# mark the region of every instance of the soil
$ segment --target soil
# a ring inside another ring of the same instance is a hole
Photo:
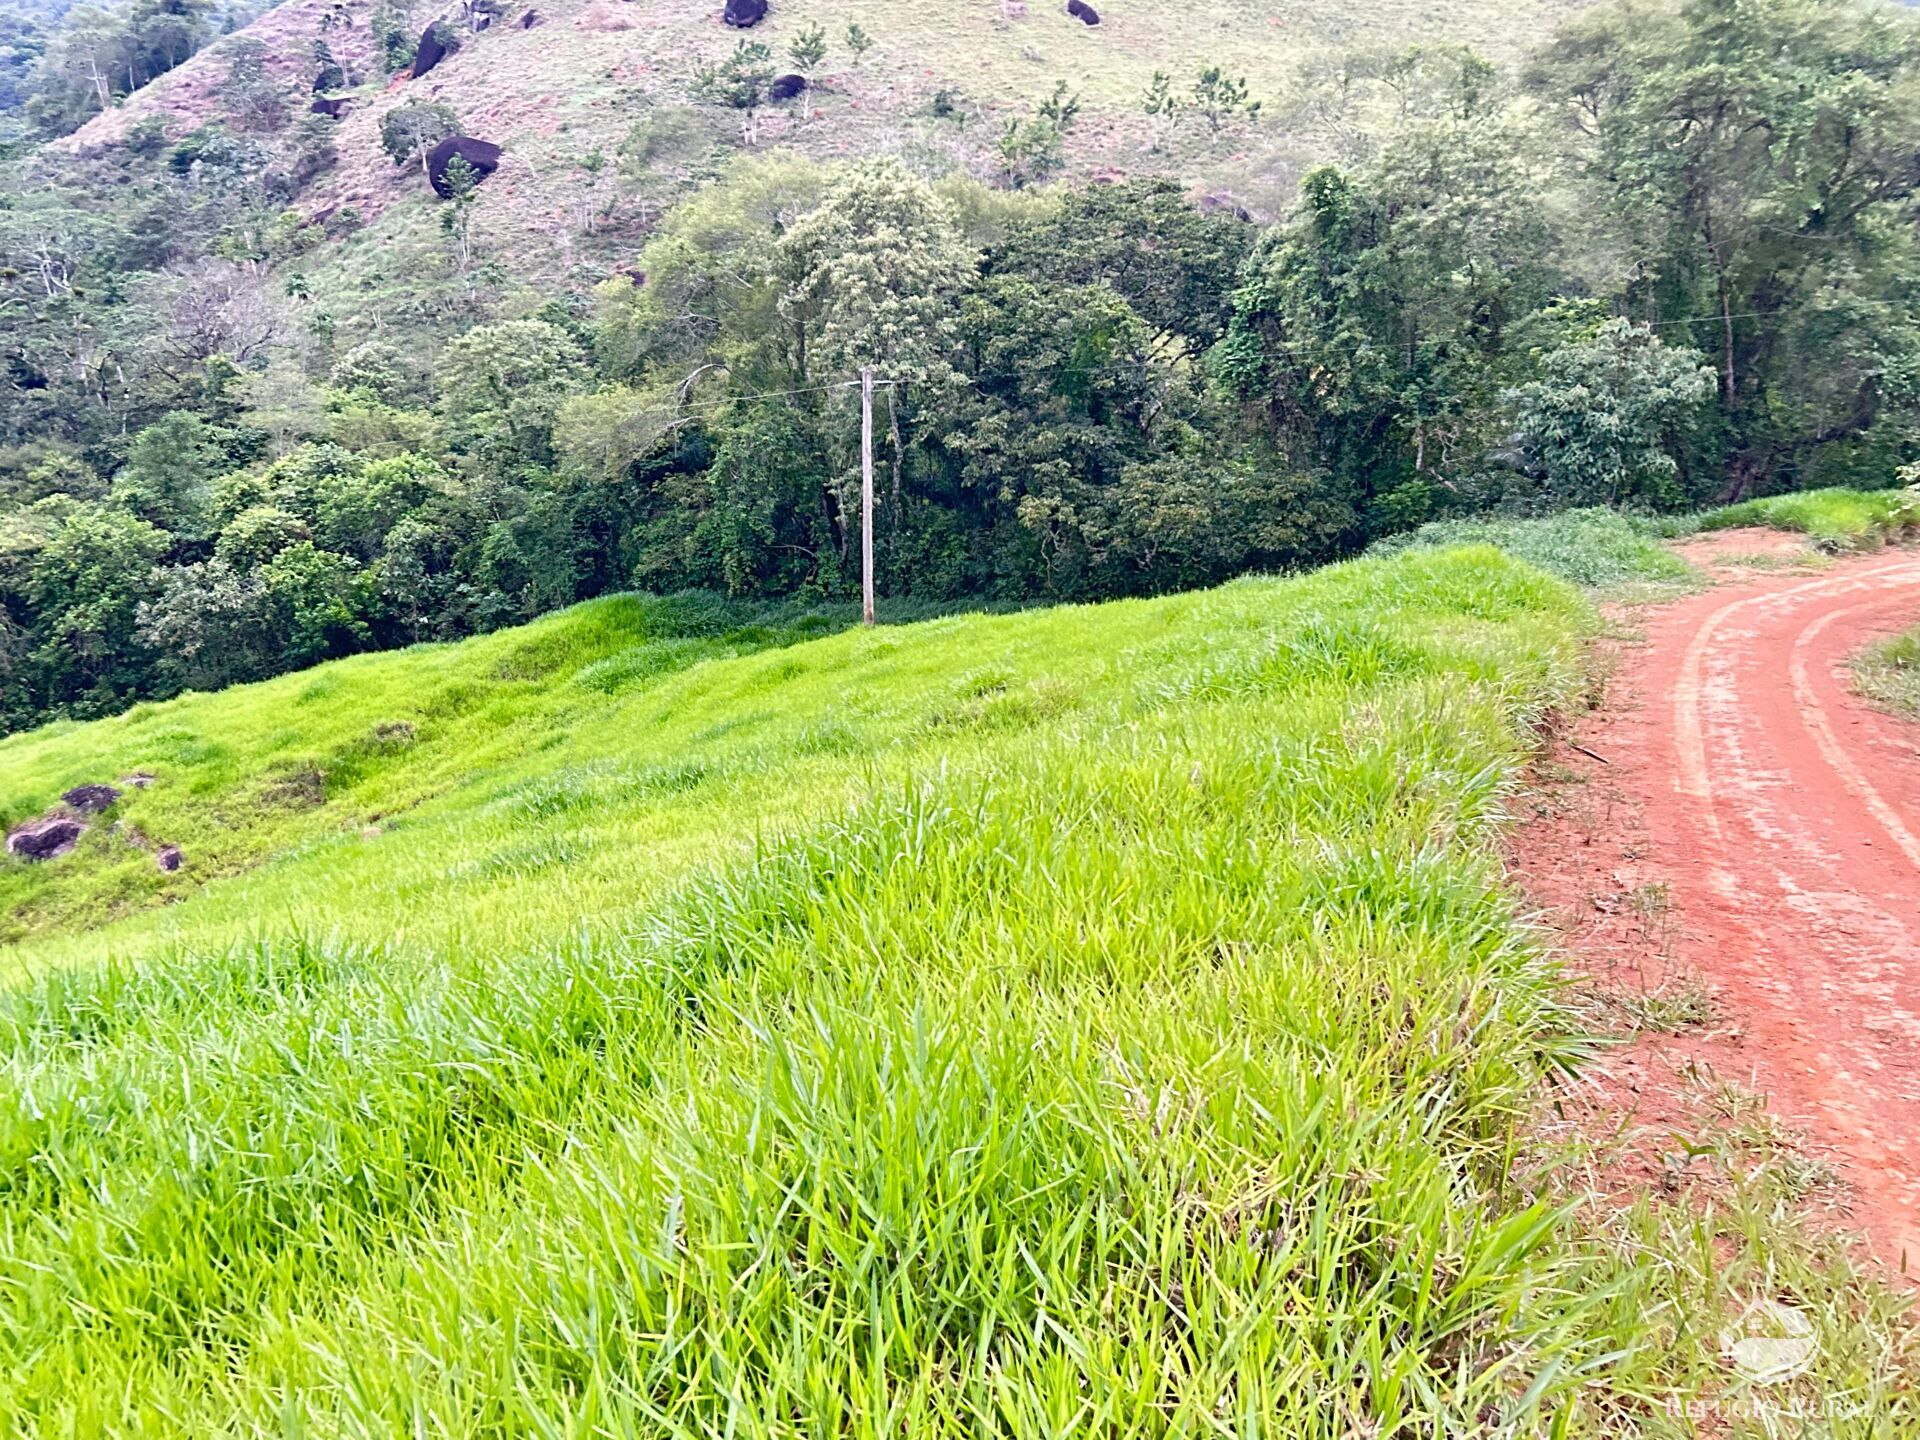
[[[1833,560],[1733,533],[1693,543],[1690,557],[1723,582],[1686,599],[1616,617],[1643,633],[1621,644],[1603,702],[1567,730],[1542,768],[1552,798],[1517,838],[1514,866],[1566,937],[1572,963],[1602,992],[1635,1001],[1642,1018],[1699,1010],[1664,1035],[1645,1034],[1603,1063],[1597,1085],[1632,1122],[1662,1129],[1685,1125],[1676,1095],[1710,1073],[1758,1092],[1845,1181],[1846,1219],[1890,1268],[1920,1272],[1920,726],[1875,711],[1851,692],[1847,661],[1867,644],[1920,621],[1920,555],[1899,550]]]

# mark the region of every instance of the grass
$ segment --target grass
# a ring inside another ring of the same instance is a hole
[[[64,784],[141,767],[156,777],[121,817],[156,835],[191,832],[200,854],[153,906],[101,925],[101,857],[90,850],[6,878],[33,901],[0,1000],[0,1433],[28,1435],[1369,1435],[1690,1433],[1665,1405],[1734,1399],[1715,1327],[1758,1289],[1815,1313],[1823,1351],[1800,1391],[1861,1406],[1864,1435],[1915,1423],[1899,1300],[1786,1237],[1776,1189],[1756,1188],[1705,1216],[1646,1203],[1608,1232],[1537,1144],[1539,1099],[1585,1052],[1552,967],[1502,880],[1496,840],[1539,716],[1578,697],[1592,611],[1572,588],[1486,546],[1373,557],[1295,580],[1245,580],[1205,594],[841,633],[773,649],[660,618],[655,601],[608,600],[462,646],[362,658],[274,682],[0,741],[0,790],[34,807]],[[320,802],[297,809],[262,797],[290,764],[318,769]]]
[[[1383,553],[1471,544],[1487,544],[1582,587],[1609,588],[1638,584],[1686,583],[1693,578],[1692,568],[1662,545],[1646,525],[1606,508],[1589,508],[1535,518],[1490,517],[1429,523],[1406,535],[1391,537],[1374,548]]]
[[[1864,491],[1833,488],[1773,496],[1716,509],[1698,517],[1698,529],[1713,530],[1745,526],[1763,526],[1806,534],[1819,547],[1831,550],[1870,548],[1920,533],[1920,497],[1912,488]]]
[[[1920,720],[1920,627],[1879,642],[1854,658],[1853,669],[1856,689],[1876,704],[1894,713]]]

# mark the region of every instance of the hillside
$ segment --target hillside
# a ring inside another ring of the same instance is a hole
[[[1456,547],[1169,598],[846,633],[741,655],[780,634],[689,637],[689,617],[630,599],[602,601],[478,642],[376,657],[0,742],[0,792],[36,807],[69,782],[145,773],[101,822],[193,838],[185,866],[145,898],[177,901],[96,927],[109,835],[8,882],[34,906],[0,998],[0,1156],[0,1417],[9,1433],[789,1433],[1055,1433],[1095,1405],[1102,1434],[1172,1434],[1228,1414],[1287,1435],[1454,1428],[1505,1414],[1519,1430],[1602,1435],[1646,1394],[1718,1394],[1714,1315],[1779,1263],[1825,1303],[1820,1383],[1859,1387],[1885,1424],[1902,1424],[1897,1355],[1867,1352],[1844,1274],[1804,1268],[1761,1189],[1715,1219],[1638,1208],[1603,1235],[1572,1213],[1528,1117],[1583,1047],[1554,975],[1501,882],[1494,844],[1536,721],[1579,696],[1590,611],[1570,588],[1491,550]]]
[[[323,38],[354,79],[351,110],[337,127],[338,166],[302,194],[301,213],[324,217],[348,206],[375,227],[353,245],[394,258],[412,244],[433,200],[418,172],[396,168],[379,145],[379,120],[399,104],[447,104],[468,132],[505,146],[503,172],[483,188],[476,223],[511,274],[546,284],[603,278],[661,205],[660,195],[620,196],[612,161],[635,125],[670,115],[676,138],[644,163],[662,180],[708,171],[716,153],[787,146],[819,160],[901,152],[931,165],[991,174],[995,141],[1007,119],[1028,114],[1061,81],[1082,98],[1082,114],[1069,139],[1067,178],[1167,173],[1273,218],[1286,207],[1302,166],[1338,150],[1386,92],[1368,79],[1367,64],[1412,45],[1470,46],[1511,59],[1581,7],[1573,0],[1439,10],[1389,3],[1342,9],[1291,3],[1226,8],[1190,0],[1124,0],[1101,8],[1099,26],[1086,26],[1053,3],[1004,4],[997,0],[902,0],[882,7],[850,0],[783,0],[749,33],[724,26],[716,0],[563,0],[531,6],[535,28],[518,28],[526,6],[474,36],[420,80],[387,79],[374,62],[366,0],[290,0],[83,126],[56,148],[81,154],[120,142],[142,121],[158,121],[170,139],[224,115],[219,91],[236,46],[257,39],[279,74],[304,92],[311,43]],[[724,58],[744,36],[771,46],[779,69],[790,69],[788,45],[817,23],[831,45],[816,88],[802,103],[767,106],[753,119],[689,111],[696,69]],[[1143,115],[1140,100],[1157,70],[1184,83],[1209,64],[1246,79],[1267,120],[1217,136],[1184,132]],[[843,36],[857,22],[873,40],[865,56],[850,55]],[[433,18],[416,12],[414,31]]]

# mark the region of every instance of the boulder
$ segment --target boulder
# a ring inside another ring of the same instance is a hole
[[[540,16],[536,10],[530,9],[522,14],[515,23],[519,29],[526,30],[533,28],[540,23]]]
[[[1209,193],[1201,197],[1197,207],[1204,213],[1213,214],[1229,214],[1239,221],[1251,223],[1254,217],[1242,204],[1231,195],[1223,193]]]
[[[105,810],[121,798],[123,792],[111,785],[100,783],[90,783],[77,786],[63,793],[62,799],[70,807],[85,814],[96,814]]]
[[[1099,13],[1085,0],[1068,0],[1066,10],[1068,14],[1090,26],[1096,26],[1101,23]]]
[[[768,92],[770,100],[777,102],[789,101],[803,94],[809,87],[809,82],[805,77],[798,74],[787,74],[775,78],[770,84]]]
[[[73,816],[55,814],[16,827],[8,834],[6,845],[9,854],[31,861],[43,861],[67,854],[74,849],[87,827],[83,821]]]
[[[723,16],[724,23],[735,28],[750,28],[758,24],[766,15],[768,8],[767,0],[727,0]]]
[[[412,68],[412,77],[418,79],[432,69],[450,52],[440,36],[440,22],[436,20],[423,31],[416,52]]]
[[[162,872],[174,872],[181,868],[184,858],[182,850],[176,845],[168,845],[161,848],[155,855],[155,863]]]
[[[351,102],[345,98],[334,99],[317,98],[310,105],[310,113],[322,115],[336,119],[344,118],[350,108]]]
[[[445,199],[451,194],[446,182],[446,169],[456,155],[465,160],[474,172],[476,180],[483,180],[497,169],[502,155],[501,147],[490,142],[467,136],[453,136],[441,141],[427,154],[427,168],[430,181],[435,191]]]

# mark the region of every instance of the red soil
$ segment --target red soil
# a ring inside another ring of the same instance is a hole
[[[1605,704],[1578,725],[1563,753],[1604,760],[1583,768],[1604,811],[1527,828],[1516,861],[1533,892],[1581,917],[1568,926],[1578,968],[1653,988],[1674,973],[1700,976],[1714,994],[1717,1025],[1707,1032],[1633,1046],[1611,1064],[1612,1086],[1657,1125],[1670,1107],[1658,1072],[1706,1064],[1757,1089],[1838,1168],[1852,1190],[1851,1218],[1888,1265],[1920,1271],[1920,726],[1872,710],[1850,692],[1846,661],[1867,643],[1920,621],[1920,556],[1895,552],[1744,579],[1633,617],[1645,626],[1646,645],[1627,651]],[[1647,893],[1661,897],[1658,942],[1652,944],[1646,906],[1631,925],[1616,921]]]

